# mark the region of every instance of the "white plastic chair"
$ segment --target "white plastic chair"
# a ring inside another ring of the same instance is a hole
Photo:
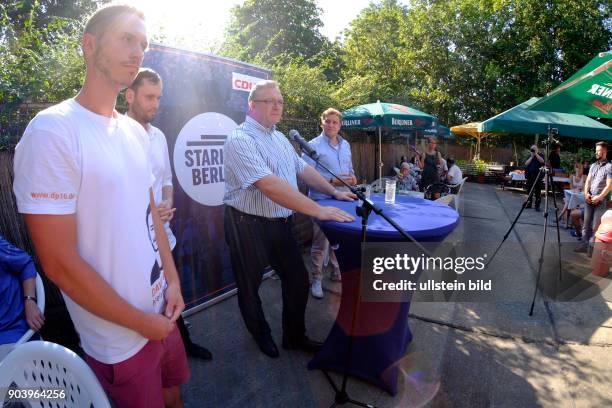
[[[4,358],[7,354],[17,346],[21,344],[25,343],[33,336],[34,332],[32,329],[28,329],[28,331],[22,335],[22,337],[15,343],[4,344],[0,345],[0,360]],[[45,294],[43,282],[39,274],[36,274],[36,292],[37,304],[42,314],[44,314],[45,308]]]
[[[452,185],[448,185],[451,189],[451,190],[455,195],[454,206],[457,211],[459,211],[459,201],[460,197],[459,196],[465,183],[468,177],[464,177],[458,184]]]
[[[461,181],[456,184],[447,184],[447,185],[451,190],[451,192],[458,195],[467,179],[467,177],[464,177]]]
[[[36,274],[36,292],[37,304],[42,314],[44,314],[45,308],[45,294],[43,282],[39,274]],[[34,333],[33,329],[29,329],[15,344],[15,346],[22,344],[26,342],[31,338]]]
[[[7,393],[9,389],[22,389],[63,390],[65,394],[65,399],[56,400],[31,398],[26,400],[33,406],[48,407],[82,407],[111,408],[110,403],[102,387],[93,372],[85,362],[72,351],[60,345],[44,341],[32,341],[18,346],[9,353],[0,363],[0,403],[8,400]]]
[[[452,206],[454,200],[456,196],[453,194],[450,194],[443,196],[435,200],[435,202],[441,203],[450,206]]]

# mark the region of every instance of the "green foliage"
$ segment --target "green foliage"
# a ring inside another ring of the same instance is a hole
[[[568,173],[572,173],[574,164],[575,163],[577,159],[577,155],[575,153],[571,153],[563,152],[560,157],[561,161],[561,167],[564,171]]]
[[[62,2],[46,2],[19,1],[0,6],[1,35],[0,40],[0,127],[5,127],[11,121],[22,102],[34,102],[59,101],[75,94],[81,85],[84,73],[84,67],[80,51],[80,35],[82,28],[81,20],[51,14]],[[90,12],[95,2],[83,1],[75,3],[70,7],[60,8],[63,15],[82,15]],[[78,14],[75,4],[84,5]]]
[[[234,7],[221,50],[223,55],[271,68],[283,91],[286,103],[286,116],[317,120],[321,111],[330,106],[343,110],[353,106],[378,100],[408,105],[437,116],[443,124],[450,125],[488,118],[533,96],[544,95],[591,59],[595,53],[612,48],[612,11],[608,0],[410,0],[408,7],[395,0],[374,1],[354,19],[344,33],[344,40],[330,41],[321,35],[321,11],[314,0],[245,0],[244,4]],[[80,30],[86,16],[107,0],[10,0],[0,3],[0,130],[5,127],[16,108],[25,101],[58,101],[74,94],[80,86],[84,72],[79,50]],[[515,135],[501,135],[483,139],[483,146],[515,145],[521,164],[526,157],[529,138]],[[570,142],[563,147],[592,160],[592,148],[581,150],[587,144]],[[166,32],[151,33],[158,38],[165,38]],[[470,138],[459,138],[458,143],[475,141]]]
[[[593,146],[588,148],[579,148],[576,155],[577,160],[583,161],[588,160],[590,164],[591,163],[595,161],[595,148],[593,143]]]
[[[473,163],[477,175],[485,175],[485,173],[487,169],[487,163],[483,160],[475,160]]]
[[[285,101],[284,115],[293,118],[311,119],[317,121],[320,116],[321,112],[328,108],[338,106],[332,95],[332,87],[327,81],[323,69],[318,67],[312,68],[305,64],[301,64],[297,62],[292,62],[285,65],[278,66],[273,69],[274,79],[278,81]]]
[[[610,3],[594,0],[550,1],[536,0],[451,0],[445,1],[413,0],[407,9],[393,0],[386,0],[378,4],[372,4],[357,17],[346,32],[345,59],[346,69],[342,76],[347,82],[358,76],[367,79],[359,95],[349,85],[347,90],[353,91],[348,99],[353,101],[357,95],[371,99],[358,101],[363,104],[378,99],[408,104],[439,117],[442,123],[452,125],[473,120],[482,120],[537,95],[541,95],[549,91],[591,59],[596,52],[609,49],[612,44]]]
[[[244,61],[261,63],[267,65],[275,65],[287,62],[292,59],[307,60],[315,57],[321,52],[325,41],[319,31],[322,26],[320,16],[320,10],[312,0],[302,0],[289,2],[280,0],[247,0],[241,5],[234,6],[231,11],[232,17],[226,32],[226,40],[222,47],[222,54]]]
[[[463,171],[465,171],[466,168],[468,163],[468,160],[463,159],[459,159],[454,163]]]
[[[372,3],[365,9],[350,23],[350,27],[345,32],[344,60],[346,67],[344,77],[348,80],[361,77],[367,80],[363,87],[365,89],[371,88],[363,95],[374,99],[363,99],[358,103],[368,103],[376,100],[402,102],[396,98],[402,94],[401,89],[414,85],[413,76],[404,64],[403,53],[411,46],[405,40],[405,36],[401,32],[406,31],[405,24],[407,13],[406,7],[400,5],[394,0],[385,0],[378,4]]]

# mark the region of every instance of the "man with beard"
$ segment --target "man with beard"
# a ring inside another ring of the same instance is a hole
[[[128,107],[127,115],[141,124],[149,136],[151,165],[154,178],[153,191],[155,203],[169,241],[171,250],[175,249],[176,239],[170,228],[169,223],[173,216],[175,209],[173,205],[173,195],[172,174],[166,137],[162,131],[151,124],[157,113],[163,89],[162,80],[158,73],[148,68],[141,68],[133,83],[126,89],[125,96]],[[177,320],[177,326],[181,334],[188,356],[208,360],[212,360],[212,353],[207,349],[193,342],[181,315]]]
[[[608,194],[612,191],[612,164],[607,160],[608,146],[606,142],[602,141],[596,143],[595,155],[596,160],[590,167],[584,186],[585,205],[584,212],[584,220],[582,230],[582,243],[579,247],[575,249],[575,252],[587,252],[589,248],[589,241],[593,234],[598,229],[602,216],[606,210]]]
[[[148,44],[144,15],[133,7],[117,5],[99,9],[88,21],[84,29],[82,48],[86,66],[85,82],[77,96],[42,111],[31,121],[16,149],[14,192],[45,273],[61,290],[90,366],[116,406],[182,406],[179,386],[187,381],[189,373],[185,351],[175,322],[184,308],[178,276],[165,232],[153,199],[148,137],[141,125],[114,110],[118,93],[131,84],[138,72]],[[161,275],[153,288],[149,280],[154,270]],[[156,271],[160,263],[164,269]]]

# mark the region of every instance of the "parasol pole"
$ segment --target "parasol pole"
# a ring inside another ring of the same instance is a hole
[[[383,165],[382,160],[382,145],[381,132],[381,128],[379,125],[378,129],[379,145],[379,179],[382,178],[382,169]]]

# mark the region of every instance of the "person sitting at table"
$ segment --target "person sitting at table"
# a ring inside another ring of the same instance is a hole
[[[45,318],[38,306],[36,296],[36,269],[32,258],[24,251],[12,245],[0,235],[0,299],[4,299],[0,304],[0,344],[7,344],[16,343],[30,328],[36,332],[40,330],[44,323]]]
[[[461,169],[455,164],[455,160],[452,156],[447,159],[448,171],[446,177],[446,183],[452,185],[457,185],[462,181],[463,177]]]
[[[399,174],[397,176],[397,189],[400,191],[413,191],[418,190],[418,185],[415,179],[410,173],[410,167],[409,163],[405,162],[401,166]]]
[[[583,168],[581,162],[576,162],[574,165],[574,173],[570,177],[570,190],[574,192],[581,192],[583,188],[586,177],[583,173]],[[569,204],[567,196],[564,199],[564,206],[561,212],[562,217],[564,220],[566,213],[570,213],[570,209],[568,207]]]

